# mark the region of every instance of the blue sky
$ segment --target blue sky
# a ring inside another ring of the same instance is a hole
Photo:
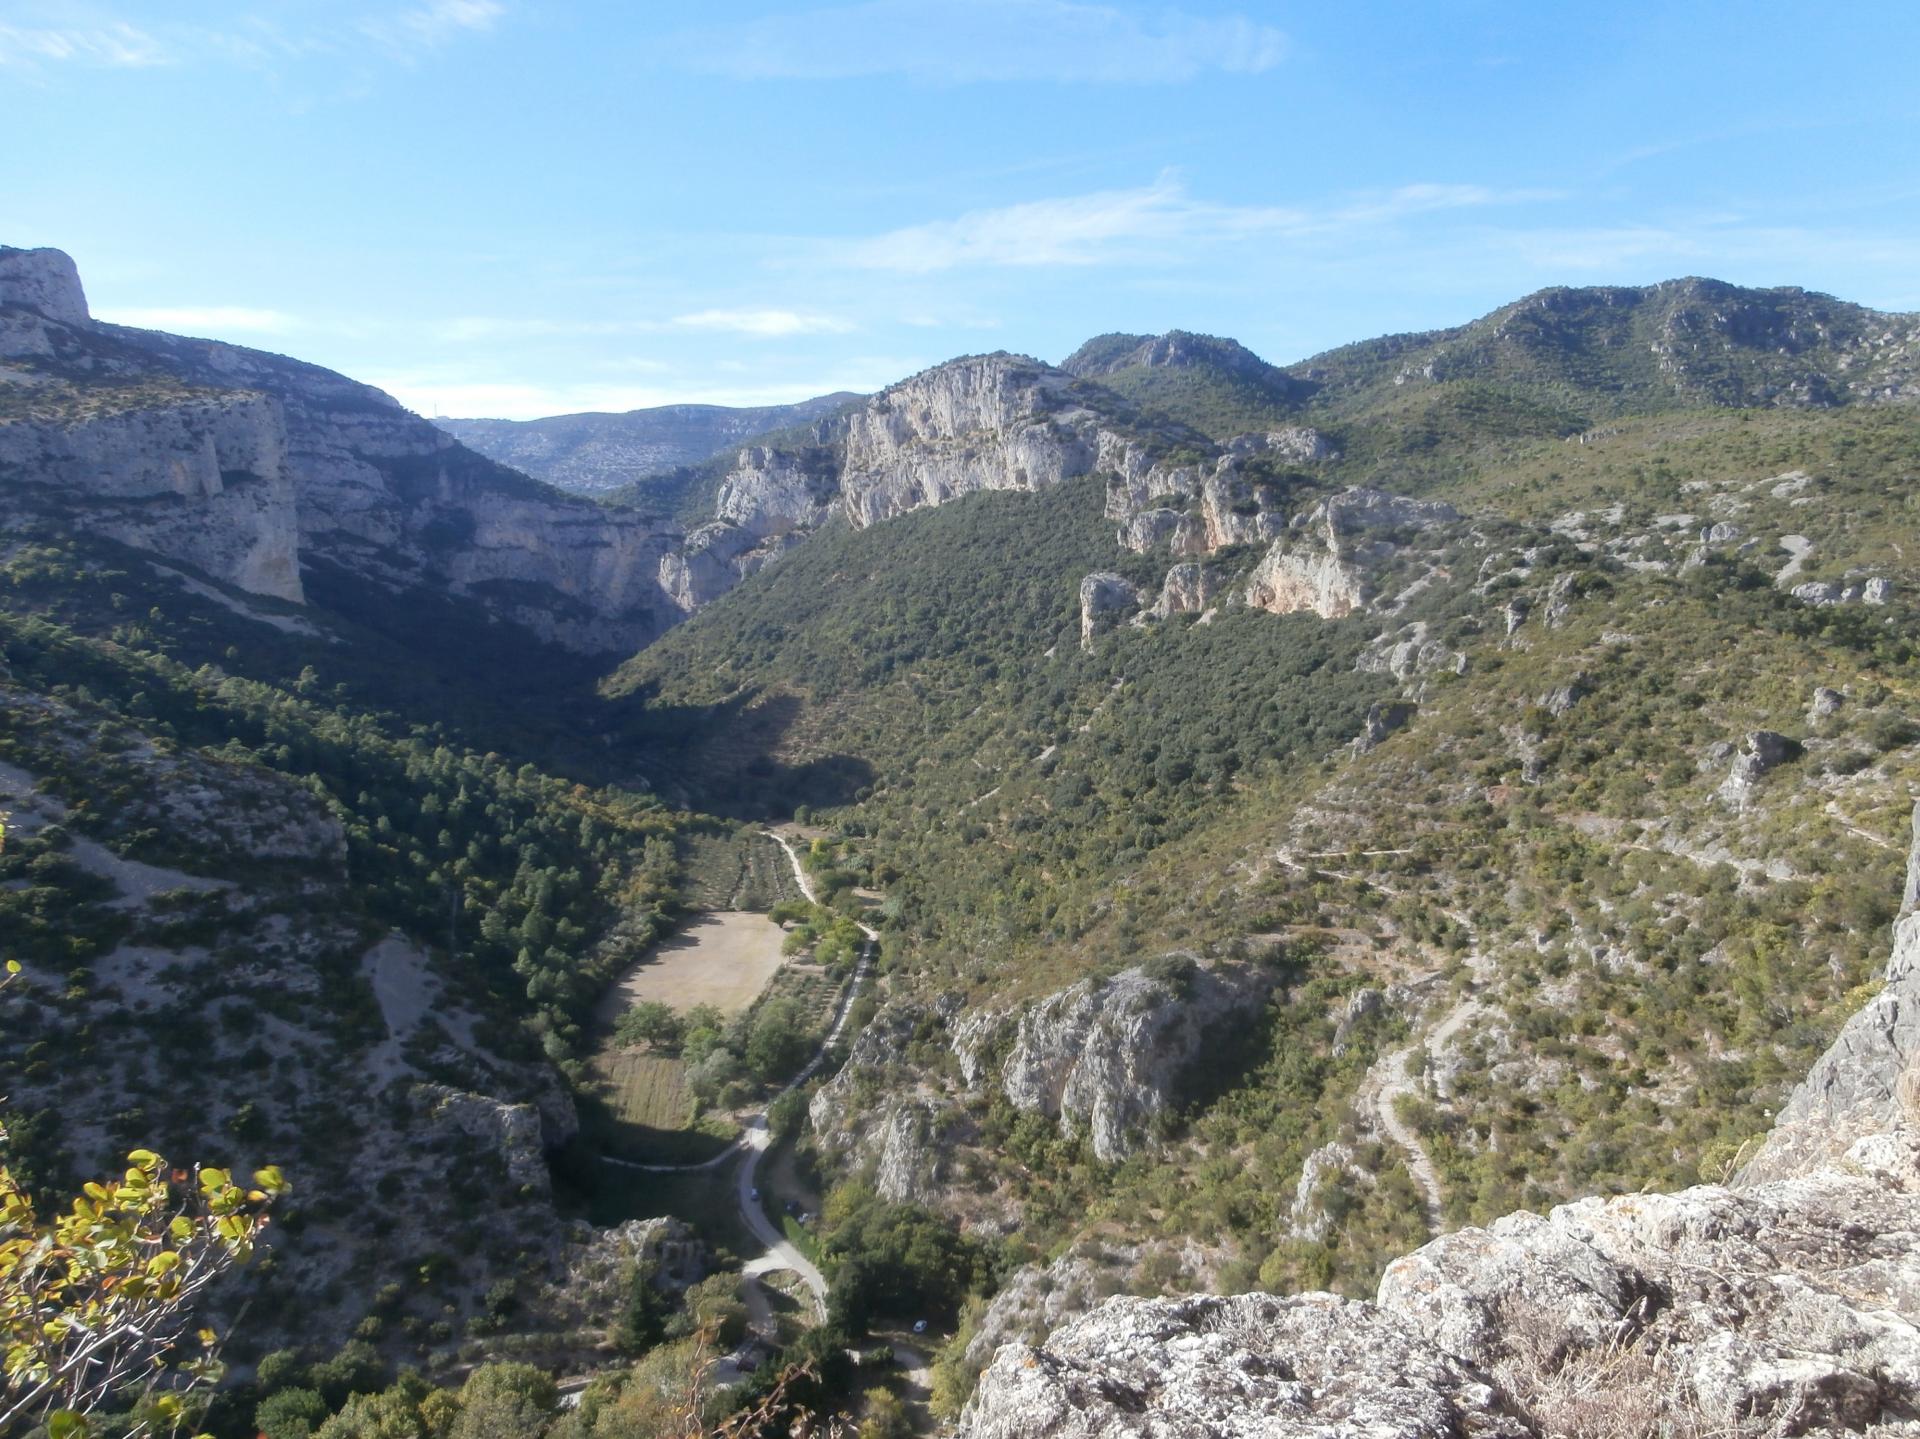
[[[77,258],[99,315],[289,352],[379,384],[424,413],[528,415],[678,402],[761,403],[883,384],[955,354],[1005,348],[1057,360],[1092,333],[1184,328],[1235,336],[1278,363],[1372,334],[1457,323],[1545,284],[1640,283],[1692,272],[1753,284],[1799,284],[1888,309],[1920,309],[1920,167],[1913,159],[1920,7],[1909,3],[1414,3],[1129,5],[1040,0],[545,4],[515,0],[0,0],[0,243],[61,246]]]

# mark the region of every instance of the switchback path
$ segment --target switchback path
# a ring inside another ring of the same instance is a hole
[[[1421,1194],[1429,1231],[1439,1234],[1444,1226],[1444,1193],[1436,1166],[1418,1133],[1401,1119],[1396,1105],[1401,1098],[1417,1095],[1420,1087],[1409,1066],[1418,1051],[1444,1048],[1481,1009],[1479,1001],[1469,992],[1462,995],[1447,1012],[1402,1047],[1380,1057],[1365,1075],[1356,1094],[1356,1104],[1371,1113],[1380,1131],[1405,1152],[1409,1173]],[[1396,900],[1404,893],[1364,874],[1329,870],[1305,864],[1291,852],[1282,848],[1274,853],[1275,862],[1301,873],[1318,872],[1338,879],[1358,882]],[[1464,930],[1468,937],[1467,967],[1479,978],[1485,963],[1479,949],[1478,930],[1463,910],[1442,909],[1442,913]],[[1408,983],[1411,988],[1439,979],[1439,970],[1420,975]],[[1391,854],[1405,851],[1376,851],[1367,853]]]

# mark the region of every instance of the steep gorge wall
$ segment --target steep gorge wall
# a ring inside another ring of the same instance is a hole
[[[0,481],[9,511],[83,522],[96,533],[188,563],[237,588],[298,603],[304,598],[299,568],[299,533],[283,418],[276,403],[265,396],[244,395],[187,401],[88,417],[66,425],[0,421]]]
[[[683,618],[690,606],[668,586],[685,536],[672,522],[567,496],[477,456],[379,391],[313,365],[240,347],[93,322],[70,260],[58,251],[0,251],[0,429],[7,509],[16,520],[84,521],[100,533],[196,567],[239,588],[299,602],[302,561],[327,561],[393,592],[424,586],[466,596],[552,642],[580,651],[631,653]]]

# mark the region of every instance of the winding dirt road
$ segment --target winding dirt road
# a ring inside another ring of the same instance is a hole
[[[752,1327],[769,1345],[776,1342],[773,1315],[761,1287],[760,1275],[787,1268],[799,1275],[808,1289],[817,1318],[825,1321],[829,1285],[817,1267],[771,1223],[758,1196],[757,1175],[760,1162],[771,1142],[767,1113],[773,1103],[808,1082],[820,1069],[848,1026],[855,1002],[870,976],[879,938],[878,930],[859,922],[866,942],[830,1029],[807,1064],[771,1097],[766,1106],[747,1117],[740,1137],[709,1160],[694,1164],[652,1165],[602,1155],[603,1164],[648,1173],[688,1173],[716,1169],[736,1159],[741,1161],[734,1188],[742,1222],[765,1250],[742,1267]],[[771,830],[764,832],[784,849],[799,889],[811,903],[821,902],[793,844],[783,835]]]

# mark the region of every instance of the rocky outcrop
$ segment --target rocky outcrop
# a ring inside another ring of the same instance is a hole
[[[1388,1267],[1374,1305],[1326,1296],[1113,1300],[1033,1347],[1015,1342],[998,1351],[959,1427],[966,1439],[1005,1434],[1137,1434],[1169,1439],[1227,1434],[1552,1434],[1582,1431],[1581,1418],[1629,1416],[1648,1433],[1681,1426],[1728,1434],[1797,1433],[1914,1420],[1920,1374],[1920,1152],[1911,1129],[1861,1139],[1835,1164],[1801,1177],[1738,1190],[1706,1185],[1677,1194],[1594,1199],[1447,1235]]]
[[[1561,718],[1592,692],[1590,677],[1580,673],[1564,684],[1542,695],[1536,703],[1550,715]]]
[[[937,1144],[938,1110],[925,1100],[907,1100],[890,1106],[879,1127],[879,1151],[874,1174],[875,1191],[889,1202],[926,1202],[938,1194],[943,1176],[940,1151]]]
[[[1393,733],[1407,724],[1418,712],[1418,705],[1407,700],[1371,703],[1363,720],[1361,733],[1353,740],[1353,749],[1359,753],[1365,753],[1379,746]]]
[[[1100,634],[1120,623],[1141,607],[1141,596],[1132,584],[1122,576],[1109,572],[1099,572],[1083,577],[1079,587],[1081,644],[1083,649],[1091,647],[1094,639]]]
[[[22,520],[32,513],[72,525],[81,519],[96,533],[195,566],[209,575],[246,591],[296,602],[304,599],[298,562],[299,532],[284,422],[278,404],[262,395],[239,394],[75,416],[69,422],[0,421],[0,481],[6,513]]]
[[[1073,398],[1068,378],[1032,361],[1003,353],[950,362],[885,390],[848,419],[840,479],[841,503],[850,520],[860,528],[920,508],[983,490],[1037,490],[1089,472],[1095,461],[1094,416]]]
[[[1373,575],[1409,539],[1459,518],[1448,505],[1411,499],[1357,486],[1323,502],[1293,522],[1293,533],[1277,541],[1253,572],[1246,591],[1247,604],[1279,614],[1310,611],[1326,619],[1341,618],[1368,606],[1373,599]]]
[[[1774,769],[1798,755],[1801,747],[1793,740],[1772,731],[1756,730],[1744,735],[1734,755],[1732,767],[1717,793],[1724,802],[1736,808],[1745,808],[1751,801],[1760,780]]]
[[[1244,597],[1250,606],[1279,614],[1309,611],[1325,619],[1343,618],[1363,608],[1371,597],[1371,590],[1363,570],[1331,553],[1294,551],[1281,542],[1268,553],[1251,574]]]
[[[1320,1295],[1110,1301],[1036,1345],[1012,1342],[999,1350],[957,1426],[962,1439],[1019,1434],[1148,1435],[1168,1439],[1221,1435],[1553,1435],[1584,1432],[1778,1434],[1873,1429],[1909,1433],[1920,1414],[1920,1084],[1920,807],[1886,987],[1850,1023],[1783,1110],[1773,1135],[1733,1186],[1586,1200],[1445,1235],[1387,1267],[1373,1304]]]
[[[1803,1174],[1835,1159],[1864,1137],[1885,1133],[1903,1122],[1920,1126],[1920,805],[1915,805],[1913,840],[1892,951],[1881,989],[1850,1020],[1781,1109],[1766,1142],[1740,1172],[1743,1185]]]
[[[1016,1343],[1000,1349],[958,1425],[963,1439],[1027,1439],[1031,1436],[1150,1436],[1154,1439],[1253,1439],[1279,1435],[1357,1435],[1436,1439],[1527,1435],[1480,1375],[1426,1343],[1374,1308],[1321,1294],[1287,1298],[1251,1294],[1231,1298],[1197,1297],[1177,1300],[1115,1299],[1058,1331],[1039,1348]]]
[[[1175,1102],[1186,1071],[1209,1044],[1220,1044],[1240,1018],[1256,1011],[1275,979],[1263,969],[1237,966],[1204,967],[1179,955],[1103,979],[1088,979],[1041,1002],[1020,1018],[1011,1051],[999,1076],[1004,1093],[1016,1108],[1057,1118],[1064,1133],[1089,1129],[1094,1152],[1103,1162],[1118,1159],[1135,1148],[1144,1125]]]
[[[90,320],[90,313],[77,267],[66,253],[52,248],[28,249],[0,246],[0,307],[19,307],[34,310],[45,318],[69,326],[86,325]]]
[[[1417,690],[1416,682],[1431,674],[1448,673],[1458,675],[1466,673],[1468,665],[1467,655],[1431,638],[1431,627],[1426,621],[1415,621],[1377,637],[1356,660],[1355,668],[1358,672],[1388,674]]]
[[[756,541],[795,530],[810,530],[828,518],[838,485],[830,453],[819,449],[791,451],[760,447],[743,448],[721,485],[716,500],[716,517],[737,526]]]
[[[1123,548],[1142,553],[1165,544],[1176,555],[1205,556],[1231,545],[1269,543],[1287,531],[1286,488],[1275,479],[1277,465],[1306,463],[1336,457],[1332,446],[1316,430],[1298,427],[1236,437],[1206,463],[1169,463],[1150,446],[1103,433],[1097,467],[1109,473],[1106,515],[1119,522],[1118,539]]]
[[[1046,1265],[1028,1264],[1012,1274],[996,1293],[979,1320],[965,1352],[966,1363],[976,1372],[985,1368],[1004,1344],[1021,1340],[1037,1342],[1066,1321],[1085,1313],[1114,1292],[1116,1278],[1111,1267],[1083,1254],[1070,1252]]]
[[[809,1106],[809,1123],[819,1149],[853,1167],[870,1166],[876,1191],[890,1202],[936,1202],[940,1199],[950,1144],[948,1130],[958,1115],[927,1082],[927,1076],[906,1061],[907,1046],[919,1035],[934,1032],[958,1002],[946,1001],[931,1009],[915,1002],[897,1001],[882,1007],[856,1037],[844,1066],[816,1090]]]
[[[1185,563],[1171,568],[1164,578],[1160,594],[1155,603],[1144,612],[1143,619],[1164,620],[1175,614],[1186,613],[1200,614],[1208,610],[1223,588],[1222,577],[1214,567],[1196,563]]]
[[[683,615],[690,615],[723,596],[764,561],[768,552],[750,533],[733,523],[713,522],[690,531],[681,545],[669,549],[659,558],[659,587]],[[777,554],[781,541],[776,538],[771,551]]]
[[[415,1098],[429,1127],[450,1130],[481,1142],[496,1152],[511,1183],[544,1195],[550,1186],[540,1112],[533,1104],[508,1103],[489,1096],[459,1091],[437,1083],[415,1086]]]
[[[1885,605],[1892,599],[1893,589],[1891,582],[1884,578],[1876,577],[1857,582],[1840,583],[1830,582],[1808,582],[1791,587],[1788,592],[1794,598],[1804,603],[1818,607],[1863,603],[1871,605]]]

